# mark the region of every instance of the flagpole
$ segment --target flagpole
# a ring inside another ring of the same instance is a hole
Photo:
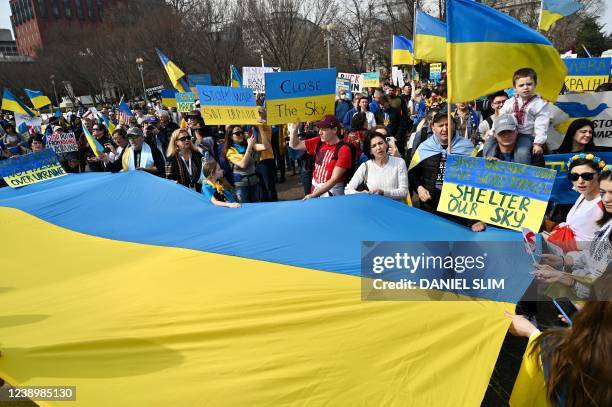
[[[450,80],[449,69],[451,58],[448,45],[447,44],[446,51],[447,49],[446,56],[446,66],[447,74],[446,78],[447,94],[447,114],[448,126],[447,124],[448,132],[448,154],[452,154],[452,141],[453,131],[451,130],[452,126],[451,108],[450,97],[450,91],[451,87]],[[448,16],[445,12],[446,17],[447,31],[447,38],[448,36]]]
[[[412,35],[413,41],[413,55],[412,76],[412,80],[413,82],[415,78],[414,78],[416,70],[415,68],[416,62],[416,21],[418,6],[418,0],[414,1],[413,16],[413,37]],[[414,89],[411,91],[413,92],[416,90]]]

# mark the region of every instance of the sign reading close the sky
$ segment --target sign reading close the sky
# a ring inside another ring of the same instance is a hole
[[[319,120],[325,115],[334,115],[334,108],[336,81],[336,68],[325,68],[327,69],[265,73],[267,117],[267,123],[271,125],[278,124],[292,123],[297,120],[304,122]]]

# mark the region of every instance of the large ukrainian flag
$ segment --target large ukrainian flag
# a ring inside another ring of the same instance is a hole
[[[189,88],[183,78],[185,74],[181,69],[158,49],[156,47],[156,51],[169,77],[171,82],[175,89],[181,92],[187,92]]]
[[[489,301],[361,301],[360,242],[378,240],[504,240],[521,241],[521,234],[492,228],[478,235],[457,224],[382,197],[361,195],[291,202],[246,204],[236,210],[211,206],[204,196],[174,183],[137,170],[118,174],[100,173],[74,174],[19,189],[0,188],[0,245],[3,251],[0,290],[0,376],[13,386],[76,386],[76,399],[70,406],[460,406],[480,405],[510,320],[502,314],[514,305]],[[530,282],[529,269],[516,268],[510,281],[520,282],[515,301]],[[92,217],[92,208],[104,208],[104,212]],[[43,402],[47,406],[68,405],[64,402]]]
[[[447,0],[447,59],[448,99],[449,103],[465,102],[493,92],[513,86],[512,80],[513,74],[517,69],[528,67],[532,68],[538,73],[538,82],[536,92],[549,101],[555,101],[563,85],[567,70],[557,51],[549,40],[542,35],[507,15],[484,5],[471,0]]]
[[[414,50],[416,59],[431,62],[442,62],[446,61],[446,24],[422,11],[417,9],[415,29]]]
[[[406,37],[398,35],[393,35],[392,42],[392,65],[414,65],[413,48],[412,41],[408,40]]]
[[[32,90],[28,89],[24,89],[28,97],[31,101],[35,109],[39,109],[46,106],[51,105],[51,100],[40,91]]]
[[[553,24],[560,19],[575,13],[583,7],[583,5],[573,0],[542,0],[541,12],[539,22],[539,29],[546,31],[548,31]]]

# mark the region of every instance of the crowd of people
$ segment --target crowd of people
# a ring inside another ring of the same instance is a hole
[[[412,202],[414,206],[470,228],[475,232],[483,232],[487,226],[482,220],[455,217],[438,211],[449,149],[456,154],[544,167],[544,153],[573,153],[567,164],[569,177],[579,196],[573,205],[550,204],[541,232],[549,248],[535,269],[536,281],[558,291],[538,295],[588,300],[596,294],[595,285],[608,280],[612,233],[612,167],[596,154],[602,150],[593,143],[594,123],[588,119],[575,120],[569,127],[560,147],[554,151],[545,150],[550,119],[548,103],[537,94],[538,77],[533,69],[525,68],[514,72],[512,89],[499,91],[481,100],[448,105],[444,83],[411,81],[400,88],[390,83],[360,93],[338,92],[334,113],[315,122],[268,126],[266,122],[265,98],[258,97],[260,119],[258,125],[211,126],[206,124],[199,109],[183,114],[164,108],[160,102],[147,107],[132,105],[133,115],[128,116],[116,105],[102,106],[98,115],[68,114],[50,118],[46,126],[53,132],[74,132],[79,151],[59,154],[60,162],[68,173],[143,171],[175,182],[207,197],[212,205],[236,209],[246,203],[278,200],[277,184],[285,181],[287,171],[298,169],[305,199],[356,194],[380,195],[399,202]],[[593,403],[567,405],[612,405],[612,390],[600,391],[602,385],[610,385],[612,360],[607,350],[612,349],[611,304],[599,305],[587,302],[572,329],[543,334],[535,343],[548,349],[544,359],[549,368],[547,399],[562,406],[564,400],[589,400]],[[44,150],[47,135],[35,133],[18,134],[9,114],[1,120],[0,160]],[[535,338],[538,309],[531,301],[523,301],[517,310],[525,317],[512,316],[514,333]],[[602,356],[587,355],[578,360],[567,352],[582,352],[580,345],[600,344]],[[104,150],[93,151],[85,133],[86,128]],[[593,332],[595,326],[601,328],[600,334]]]

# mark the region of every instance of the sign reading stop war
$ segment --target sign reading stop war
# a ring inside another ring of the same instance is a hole
[[[508,162],[482,159],[465,156],[448,155],[444,180],[438,211],[470,219],[479,220],[489,224],[520,231],[523,226],[533,230],[539,230],[555,180],[556,171],[543,168]]]
[[[334,115],[334,107],[336,80],[336,68],[327,69],[266,73],[265,78],[266,87],[267,125],[292,123],[297,120],[304,122],[319,120],[325,115]]]
[[[50,149],[45,149],[40,152],[33,153],[15,158],[4,160],[0,163],[0,175],[10,187],[15,188],[40,182],[67,175],[60,164],[54,151]]]
[[[258,124],[259,115],[255,97],[251,89],[247,88],[242,88],[215,86],[206,86],[198,85],[197,89],[199,97],[201,110],[204,120],[207,125],[225,125],[236,124],[240,125],[249,124]]]

